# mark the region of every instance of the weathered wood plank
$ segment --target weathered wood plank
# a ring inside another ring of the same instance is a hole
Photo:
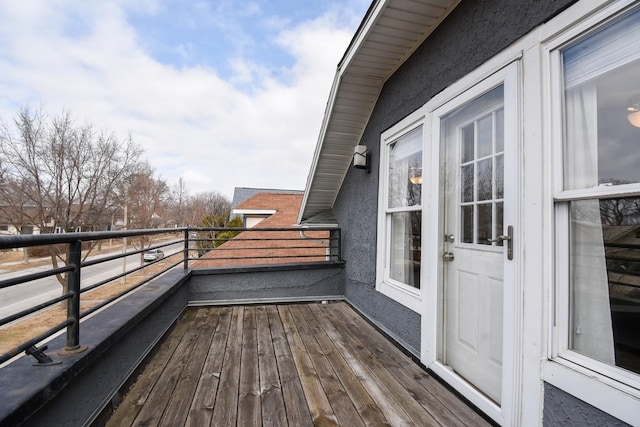
[[[146,426],[159,424],[165,409],[182,374],[182,372],[189,360],[189,351],[192,347],[197,337],[197,329],[192,326],[207,316],[207,309],[198,309],[193,323],[190,329],[186,331],[182,339],[176,349],[171,359],[162,372],[159,379],[153,388],[145,404],[134,421],[132,425],[139,425]]]
[[[266,307],[260,305],[256,310],[257,337],[258,343],[258,360],[260,379],[262,422],[264,427],[281,426],[283,427],[288,425],[282,391],[276,360]]]
[[[409,393],[381,364],[372,352],[367,349],[367,345],[353,336],[348,328],[342,327],[336,319],[332,307],[322,309],[315,305],[313,309],[328,321],[322,325],[328,335],[332,337],[345,356],[349,357],[353,367],[357,367],[361,376],[368,387],[371,395],[385,413],[386,418],[393,422],[397,421],[411,425],[438,426],[437,421],[423,408],[413,398]],[[370,333],[377,334],[378,332],[371,328]],[[396,414],[386,413],[392,409]]]
[[[253,425],[258,426],[262,425],[261,414],[260,389],[258,365],[257,331],[255,315],[255,307],[250,306],[245,308],[244,317],[244,324],[242,342],[241,369],[240,377],[238,403],[238,413],[237,424],[243,426]]]
[[[291,315],[289,306],[279,306],[278,308],[287,340],[291,349],[293,357],[309,408],[314,425],[338,425],[336,417],[321,383],[297,330]]]
[[[310,328],[312,333],[317,340],[324,354],[330,362],[338,377],[344,386],[360,416],[366,425],[371,426],[386,426],[390,425],[388,421],[378,407],[369,394],[367,390],[342,356],[331,339],[324,331],[321,327],[318,320],[311,310],[308,305],[301,305],[300,310]]]
[[[232,308],[228,307],[221,307],[223,308],[210,309],[219,311],[218,321],[216,327],[198,384],[189,412],[185,425],[194,427],[207,426],[211,423],[211,420],[225,353],[231,322]]]
[[[162,425],[184,425],[202,372],[203,367],[218,320],[218,310],[206,309],[202,309],[208,315],[194,323],[193,327],[197,330],[197,336],[192,348],[188,349],[189,355],[187,363],[168,403],[161,421]]]
[[[229,340],[228,338],[217,394],[212,418],[214,425],[227,426],[236,425],[237,415],[238,388],[240,373],[240,364],[243,327],[244,311],[244,307],[237,306],[233,308]]]
[[[284,330],[277,307],[275,306],[268,306],[267,311],[272,337],[275,354],[282,387],[283,396],[286,406],[286,414],[289,426],[313,426],[310,413],[291,352]]]
[[[487,422],[403,353],[345,303],[325,304],[187,309],[181,320],[164,339],[142,375],[109,422],[108,426],[147,425],[263,425],[267,426],[356,425],[400,425],[487,426]]]
[[[442,385],[439,381],[432,377],[398,349],[393,343],[380,334],[367,334],[365,330],[372,327],[362,317],[345,303],[335,304],[337,317],[342,319],[342,323],[346,326],[351,325],[350,330],[361,340],[369,340],[370,348],[375,352],[376,356],[387,369],[402,382],[403,386],[413,395],[417,402],[427,409],[442,425],[461,426],[486,426],[490,424],[461,400]]]
[[[317,373],[325,393],[339,425],[348,425],[354,427],[364,425],[349,396],[334,370],[325,353],[318,343],[317,338],[312,332],[300,310],[301,305],[291,305],[289,310],[294,321],[300,337],[310,360]]]
[[[196,310],[186,310],[179,319],[176,324],[160,342],[155,353],[145,368],[143,372],[129,390],[120,405],[112,415],[106,425],[109,427],[116,427],[132,425],[133,421],[136,417],[147,400],[150,393],[162,372],[185,334],[190,328],[195,317]]]

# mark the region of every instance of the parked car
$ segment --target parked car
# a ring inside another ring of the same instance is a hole
[[[155,261],[163,258],[164,254],[162,250],[158,249],[151,249],[153,250],[146,251],[143,256],[144,261],[146,262]]]

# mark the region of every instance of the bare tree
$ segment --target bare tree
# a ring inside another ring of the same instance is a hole
[[[171,192],[171,210],[173,213],[173,217],[175,224],[181,227],[188,225],[187,217],[189,197],[189,192],[184,179],[180,177],[177,184],[174,185]]]
[[[3,122],[0,126],[0,153],[2,157],[2,184],[0,188],[0,206],[4,217],[21,226],[30,225],[39,227],[41,232],[91,230],[106,228],[117,202],[117,188],[137,169],[142,151],[131,139],[120,140],[112,133],[98,132],[89,124],[81,125],[75,124],[68,112],[47,121],[39,111],[21,108],[11,126]],[[58,253],[53,246],[50,253],[53,266],[57,267],[59,261],[66,262],[67,253]],[[61,284],[66,288],[65,277],[58,277]],[[85,256],[89,255],[90,247]]]
[[[189,208],[189,212],[190,214],[188,220],[190,225],[199,225],[208,217],[212,215],[225,217],[225,222],[229,215],[231,203],[228,198],[215,191],[211,191],[209,192],[199,193],[190,199]]]
[[[169,213],[170,191],[168,185],[164,180],[154,177],[155,173],[154,169],[147,163],[143,163],[136,174],[131,176],[124,188],[125,204],[127,208],[128,217],[127,222],[129,229],[145,229],[163,227],[175,224],[168,224]],[[153,240],[152,236],[141,236],[130,241],[138,249],[142,249],[149,246]]]

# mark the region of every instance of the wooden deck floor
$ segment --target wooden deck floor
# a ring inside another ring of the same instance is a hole
[[[108,425],[218,426],[249,425],[280,426],[310,426],[409,425],[476,426],[489,424],[400,351],[345,303],[188,308],[178,323],[160,344],[159,348],[110,419]]]

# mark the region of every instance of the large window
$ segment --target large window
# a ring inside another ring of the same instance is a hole
[[[385,191],[381,195],[383,210],[380,219],[381,236],[385,236],[379,251],[378,288],[384,293],[416,310],[420,309],[418,305],[421,285],[421,267],[422,247],[421,243],[422,227],[423,132],[423,126],[419,125],[384,135],[382,143],[383,162],[381,168]]]
[[[566,303],[560,307],[562,332],[560,339],[560,354],[633,385],[637,385],[640,366],[640,10],[636,8],[556,51],[561,68],[563,128],[562,155],[563,163],[561,184],[555,198],[560,268],[558,301]]]

